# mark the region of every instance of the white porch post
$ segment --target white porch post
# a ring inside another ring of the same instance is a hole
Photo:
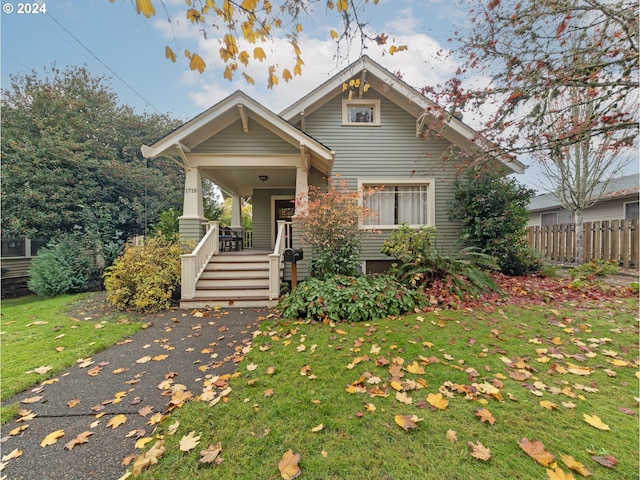
[[[242,228],[241,205],[241,199],[239,195],[232,194],[231,199],[232,197],[231,214],[231,223],[230,227],[234,229],[238,229]]]
[[[306,205],[308,192],[308,169],[303,167],[297,167],[296,172],[296,198],[295,215],[301,214],[304,209]]]
[[[180,233],[183,239],[200,241],[203,233],[202,228],[202,223],[206,221],[204,215],[202,185],[202,180],[200,172],[198,168],[190,168],[185,171],[185,186],[184,193],[183,214],[179,217]]]

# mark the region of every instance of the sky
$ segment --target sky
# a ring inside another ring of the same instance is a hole
[[[281,78],[278,86],[270,90],[266,86],[266,64],[291,65],[291,54],[284,39],[278,38],[263,47],[268,60],[250,67],[247,73],[255,79],[255,85],[250,85],[238,73],[231,82],[223,78],[224,65],[219,56],[220,40],[211,34],[205,39],[197,27],[184,20],[185,0],[154,0],[157,15],[148,19],[136,13],[134,0],[34,0],[39,5],[44,5],[47,13],[20,13],[20,2],[2,0],[3,9],[0,18],[1,51],[0,66],[2,88],[10,88],[12,75],[22,75],[34,71],[44,77],[46,69],[54,64],[61,69],[70,66],[85,66],[95,76],[104,76],[121,102],[130,105],[138,112],[162,113],[187,121],[239,89],[277,113],[290,105],[365,53],[391,72],[400,72],[407,83],[415,87],[437,84],[452,76],[457,66],[454,61],[438,55],[439,50],[452,46],[447,40],[455,30],[463,28],[468,19],[466,13],[449,0],[380,0],[377,6],[370,0],[367,8],[360,13],[359,21],[367,23],[371,33],[385,33],[399,45],[408,45],[408,50],[391,55],[384,51],[388,46],[369,45],[363,50],[357,41],[348,52],[342,50],[344,58],[336,60],[336,44],[328,32],[341,26],[335,13],[327,13],[318,1],[312,17],[303,20],[300,45],[305,63],[302,76],[296,76],[287,83]],[[200,53],[207,65],[205,72],[190,71],[187,59],[181,54],[185,50]],[[532,188],[544,191],[544,179],[531,167],[519,180]],[[166,60],[164,52],[169,45],[178,56],[176,63]],[[464,118],[473,128],[478,119]]]

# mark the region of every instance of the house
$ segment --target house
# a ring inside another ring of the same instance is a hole
[[[32,259],[37,255],[37,251],[42,247],[46,245],[47,241],[40,239],[20,238],[16,239],[12,238],[3,238],[1,242],[1,254],[0,263],[1,267],[2,297],[18,292],[22,292],[26,290],[26,284],[29,278],[29,271]]]
[[[608,184],[594,205],[584,211],[584,222],[604,221],[608,220],[637,219],[639,215],[639,206],[640,178],[637,174],[612,179]],[[537,196],[532,199],[528,207],[529,217],[528,226],[541,226],[567,224],[575,223],[575,217],[573,212],[562,207],[559,198],[553,193],[546,193]],[[601,191],[600,187],[596,187],[595,191]]]
[[[283,263],[283,251],[288,247],[301,246],[295,226],[295,199],[305,195],[310,185],[325,186],[329,178],[339,175],[353,189],[363,186],[383,186],[384,190],[367,205],[376,211],[378,220],[374,227],[382,233],[365,236],[361,258],[364,271],[374,271],[378,262],[390,260],[379,251],[391,230],[401,223],[437,226],[440,242],[452,244],[458,236],[459,227],[447,219],[447,204],[452,198],[456,161],[444,159],[443,153],[449,151],[470,151],[483,141],[472,129],[449,114],[436,135],[425,135],[428,127],[437,124],[435,115],[443,110],[368,57],[364,56],[277,115],[239,90],[149,146],[141,147],[145,158],[168,156],[178,158],[186,170],[183,215],[179,218],[181,237],[199,242],[193,253],[182,256],[182,292],[181,307],[185,308],[216,304],[235,305],[264,305],[278,298],[282,278],[289,278],[291,265]],[[208,178],[233,199],[231,232],[222,233],[216,223],[207,223],[203,216],[201,178]],[[253,207],[252,248],[241,249],[238,241],[229,243],[230,233],[240,230],[240,198],[251,195]],[[495,160],[496,167],[523,174],[524,166],[516,160]],[[297,277],[307,276],[312,251],[304,250],[304,259],[296,265]]]

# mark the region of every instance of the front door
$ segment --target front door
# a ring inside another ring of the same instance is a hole
[[[277,222],[283,220],[290,222],[295,212],[295,201],[292,197],[291,199],[274,199],[274,223],[274,233],[275,231],[274,239],[274,243],[277,236]],[[286,249],[290,247],[291,240],[292,239],[288,238],[285,244]]]

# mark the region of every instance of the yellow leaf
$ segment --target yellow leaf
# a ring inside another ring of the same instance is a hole
[[[153,357],[152,358],[153,361],[160,361],[165,359],[168,358],[169,355],[167,354],[163,354],[161,355],[157,355]]]
[[[176,55],[173,51],[169,46],[166,46],[165,49],[165,57],[174,63],[176,62]]]
[[[150,361],[152,357],[149,355],[142,357],[135,361],[137,362],[134,363],[138,364],[142,364],[146,363]]]
[[[399,46],[392,45],[389,49],[389,54],[392,55],[393,55],[398,52],[403,51],[405,51],[409,48],[405,45]]]
[[[572,474],[568,473],[566,473],[559,467],[555,467],[555,469],[554,470],[548,469],[546,470],[548,477],[549,480],[575,480],[575,478]]]
[[[540,441],[537,440],[532,442],[525,437],[518,442],[521,449],[537,462],[546,467],[551,465],[554,461],[554,455],[544,449],[544,444]]]
[[[158,440],[151,449],[140,456],[134,461],[133,470],[133,475],[135,476],[139,475],[142,471],[149,466],[157,463],[160,456],[165,453],[166,449],[164,445],[164,440]]]
[[[311,432],[316,433],[322,431],[324,428],[324,424],[319,424],[319,425],[311,429]]]
[[[72,450],[75,446],[80,444],[87,443],[88,441],[88,437],[94,434],[94,432],[90,431],[85,431],[76,436],[76,437],[67,443],[64,447],[66,450]]]
[[[283,456],[279,462],[278,466],[282,479],[287,480],[292,480],[296,478],[301,474],[301,470],[298,464],[301,459],[301,454],[299,453],[294,454],[290,448]]]
[[[417,428],[417,423],[423,420],[419,418],[415,415],[395,415],[394,419],[397,425],[398,425],[406,431]]]
[[[543,400],[539,402],[540,406],[544,408],[549,410],[553,410],[558,408],[558,406],[552,402],[548,400]]]
[[[156,14],[155,9],[152,4],[150,0],[136,0],[136,9],[138,14],[143,14],[146,18],[150,18],[152,16]]]
[[[336,30],[332,29],[330,31],[330,35],[332,39],[337,39],[339,36],[338,32]]]
[[[253,53],[254,59],[258,60],[261,62],[265,60],[266,59],[266,55],[264,51],[261,47],[255,47]]]
[[[190,64],[190,69],[193,70],[197,70],[201,73],[203,73],[206,67],[206,65],[203,59],[197,54],[193,54],[191,57]]]
[[[107,427],[111,427],[113,429],[117,428],[121,425],[127,422],[127,418],[124,414],[120,414],[111,418],[111,420],[107,423]]]
[[[349,333],[345,331],[340,329],[338,329],[337,328],[336,333],[342,335],[346,335]]]
[[[481,421],[483,422],[487,422],[491,425],[493,425],[496,421],[492,414],[486,409],[484,408],[479,408],[481,409],[476,409],[475,414],[476,416],[480,417]]]
[[[446,437],[451,443],[455,443],[458,441],[457,436],[457,432],[451,429],[446,432]]]
[[[571,469],[577,471],[581,475],[585,477],[590,476],[591,472],[581,463],[575,460],[571,455],[567,455],[561,454],[561,458],[564,463]]]
[[[58,439],[65,435],[65,434],[64,430],[57,430],[53,432],[52,432],[45,437],[40,444],[42,448],[56,443]]]
[[[412,398],[407,395],[406,392],[396,392],[396,400],[404,404],[412,404],[413,402]]]
[[[610,427],[601,420],[598,416],[594,415],[592,416],[587,414],[583,414],[584,421],[596,428],[602,430],[610,430]]]
[[[302,70],[300,65],[295,65],[293,70],[293,74],[296,75],[301,76],[302,74]]]
[[[144,437],[139,439],[138,439],[135,444],[134,448],[139,449],[144,449],[147,444],[153,440],[153,437]]]
[[[301,24],[297,24],[296,29],[296,33],[298,33],[302,32],[303,28]]]
[[[29,428],[29,425],[26,424],[15,428],[8,433],[9,436],[14,436],[19,434],[28,428]]]
[[[426,372],[423,366],[417,363],[419,362],[415,361],[414,362],[406,367],[406,370],[411,373],[422,375]]]
[[[23,453],[23,451],[17,448],[2,457],[1,460],[2,462],[6,462],[12,459],[20,457]]]
[[[244,51],[240,52],[238,57],[239,61],[245,65],[246,66],[248,65],[250,58],[249,54],[246,50],[242,50]]]
[[[204,22],[204,18],[201,13],[201,12],[193,8],[187,10],[186,15],[187,19],[191,21],[193,23]]]
[[[448,400],[443,397],[442,393],[433,394],[431,392],[427,397],[427,402],[434,407],[441,410],[445,410],[449,404]]]
[[[207,464],[214,462],[221,452],[222,448],[220,441],[215,446],[210,444],[208,449],[200,451],[201,458],[199,459],[199,463]]]
[[[285,68],[282,73],[282,78],[287,82],[293,78],[291,72],[287,69]],[[305,346],[300,346],[303,347]],[[299,346],[298,348],[300,348]]]
[[[191,450],[196,447],[199,443],[201,436],[195,436],[195,431],[191,431],[188,435],[183,436],[180,442],[180,450],[185,452]]]
[[[336,3],[337,8],[338,12],[340,12],[347,11],[349,5],[348,0],[338,0]]]
[[[228,65],[227,65],[224,72],[223,77],[228,80],[231,81],[233,77],[233,72],[230,66]]]

